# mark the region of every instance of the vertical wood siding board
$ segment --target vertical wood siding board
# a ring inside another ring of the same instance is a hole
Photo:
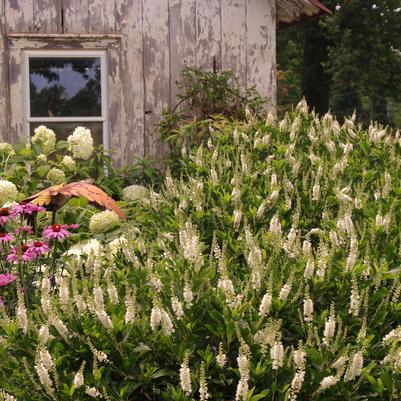
[[[168,2],[160,2],[146,1],[144,4],[143,17],[144,29],[144,64],[145,86],[145,155],[154,159],[160,159],[164,151],[164,147],[160,139],[159,130],[157,125],[160,121],[163,109],[168,108],[170,101],[170,76],[169,53],[169,35]]]
[[[222,2],[222,7],[221,11],[222,17],[222,70],[232,70],[238,79],[239,83],[242,88],[246,89],[246,21],[245,0],[227,0]]]
[[[0,141],[4,141],[7,140],[7,100],[6,81],[7,83],[6,74],[6,65],[5,63],[7,59],[6,56],[5,29],[5,0],[0,0]]]
[[[177,97],[178,89],[176,84],[180,79],[182,70],[186,67],[195,67],[196,63],[195,57],[196,35],[196,28],[195,24],[196,18],[196,0],[170,0],[169,16],[170,20],[170,67],[171,77],[170,81],[171,91],[171,107],[174,107],[177,102]]]
[[[221,70],[221,4],[220,0],[197,0],[197,7],[196,12],[197,16],[196,51],[197,67],[203,68],[209,70],[213,70],[213,60],[216,59],[217,70]]]
[[[64,33],[89,33],[89,0],[63,0],[64,22]]]
[[[6,0],[5,4],[6,26],[6,32],[29,33],[34,31],[33,26],[34,19],[33,8],[33,0]]]
[[[34,24],[33,29],[35,33],[57,33],[60,31],[61,15],[60,11],[61,11],[60,0],[54,0],[50,2],[47,0],[34,0],[33,5],[33,12]]]
[[[113,49],[109,49],[107,53],[108,69],[108,103],[109,131],[108,131],[110,147],[112,151],[113,163],[117,166],[121,166],[123,159],[123,155],[124,149],[121,145],[122,130],[121,123],[121,84],[122,86],[119,64],[119,50]]]
[[[264,96],[267,96],[269,100],[267,107],[272,107],[275,103],[274,93],[272,91],[276,84],[271,81],[273,75],[272,70],[275,66],[275,0],[247,0],[247,63],[248,87],[255,85],[257,90]]]
[[[118,12],[116,22],[117,30],[123,32],[123,39],[121,44],[120,55],[121,97],[121,134],[120,142],[123,153],[122,158],[124,164],[130,164],[134,162],[135,157],[144,158],[144,87],[143,64],[142,4],[141,0],[125,0]]]
[[[142,10],[142,2],[139,0],[130,0],[131,4],[129,10],[127,23],[124,32],[124,38],[122,52],[122,110],[124,125],[122,140],[125,162],[129,164],[133,163],[135,157],[144,158],[144,120],[145,116],[144,109],[144,87],[143,64],[143,33]]]
[[[89,33],[114,33],[115,31],[117,10],[115,0],[89,0],[88,9],[88,19]]]
[[[22,68],[22,51],[18,48],[9,48],[9,77],[8,77],[10,88],[10,129],[9,140],[14,143],[17,141],[20,136],[24,135],[23,128],[24,115],[23,110],[23,104],[22,100],[24,95],[23,88],[23,83],[21,78]]]
[[[271,6],[271,18],[270,22],[272,27],[271,34],[270,39],[271,37],[271,59],[270,76],[270,80],[271,90],[270,88],[271,96],[271,108],[276,108],[277,100],[277,89],[276,70],[277,66],[276,57],[277,32],[276,28],[277,16],[276,1],[272,1]]]

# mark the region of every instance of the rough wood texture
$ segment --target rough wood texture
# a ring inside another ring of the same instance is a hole
[[[6,48],[5,33],[6,29],[5,26],[6,22],[5,17],[5,0],[0,0],[0,141],[4,141],[7,140],[7,90],[6,59],[6,55],[5,46]]]
[[[256,86],[256,88],[262,95],[267,96],[269,101],[268,108],[275,106],[276,92],[276,82],[275,78],[276,62],[276,55],[275,0],[246,0],[247,12],[246,11],[247,34],[247,87]]]
[[[100,33],[115,33],[116,16],[116,12],[115,11],[116,7],[115,0],[110,0],[106,1],[102,0],[89,0],[88,13],[88,20],[89,32]],[[120,0],[116,0],[117,4],[122,2]]]
[[[60,28],[61,20],[61,0],[54,0],[50,2],[47,0],[34,0],[33,6],[33,10],[34,26],[33,31],[39,33],[58,33]]]
[[[162,156],[164,147],[159,137],[157,126],[160,120],[163,109],[168,108],[170,104],[170,70],[169,37],[169,28],[168,1],[144,1],[143,18],[144,48],[144,70],[145,92],[144,100],[145,108],[145,154],[152,159],[156,159]]]
[[[121,113],[122,131],[124,134],[119,136],[116,131],[111,138],[112,146],[118,137],[119,147],[122,153],[121,158],[123,164],[129,164],[133,163],[135,157],[143,158],[145,156],[144,133],[144,88],[143,55],[143,36],[142,13],[142,0],[125,0],[118,2],[116,22],[116,26],[117,32],[125,32],[121,44],[120,59],[121,57],[120,67],[121,71],[120,75],[122,84],[121,103]]]
[[[33,32],[33,23],[34,19],[33,6],[33,0],[5,0],[5,4],[6,26],[7,32]]]
[[[18,140],[18,138],[24,135],[24,116],[22,99],[24,99],[24,95],[23,80],[21,79],[22,65],[22,52],[17,48],[10,47],[8,52],[9,64],[9,78],[10,90],[9,94],[10,98],[9,117],[9,129],[11,134],[9,140],[14,143]]]
[[[10,132],[14,140],[21,134],[24,124],[24,88],[22,62],[24,49],[101,49],[107,51],[108,73],[108,123],[109,141],[117,164],[131,164],[135,157],[158,158],[162,156],[164,148],[159,139],[158,125],[163,109],[176,104],[177,84],[183,67],[190,66],[219,70],[233,69],[243,88],[255,85],[261,94],[269,97],[272,106],[275,102],[275,0],[0,0],[0,62],[0,139]],[[295,4],[304,6],[305,0],[290,0]],[[292,7],[290,14],[295,15],[298,11]],[[278,0],[279,7],[284,2],[289,0]]]
[[[232,70],[238,78],[241,87],[246,88],[247,78],[247,47],[246,14],[246,0],[226,0],[222,2],[221,16],[222,22],[222,70]]]
[[[182,69],[188,67],[194,67],[196,63],[196,0],[170,0],[169,4],[170,24],[170,62],[171,74],[170,78],[171,84],[171,102],[172,108],[177,102],[176,96],[178,92],[177,83],[180,79]]]
[[[217,71],[221,71],[221,5],[220,0],[197,0],[196,9],[196,37],[197,41],[196,46],[196,65],[205,69],[210,70],[216,69]]]
[[[88,33],[89,29],[89,0],[62,0],[63,20],[62,33]]]

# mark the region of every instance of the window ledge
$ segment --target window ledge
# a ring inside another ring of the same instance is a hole
[[[111,34],[105,33],[97,34],[99,33],[89,34],[85,34],[81,33],[75,34],[69,34],[47,33],[7,33],[7,37],[11,39],[16,38],[21,38],[44,39],[81,39],[85,40],[92,39],[103,39],[101,38],[109,39],[113,39],[120,40],[123,36],[119,34]]]

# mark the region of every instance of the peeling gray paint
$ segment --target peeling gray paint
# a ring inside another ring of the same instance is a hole
[[[108,55],[108,91],[109,135],[114,159],[117,164],[131,163],[135,157],[157,158],[162,156],[165,149],[160,140],[157,128],[163,109],[175,104],[177,91],[176,84],[182,69],[187,66],[199,66],[211,70],[215,61],[218,70],[233,69],[244,89],[254,84],[262,95],[269,96],[271,108],[275,105],[276,88],[275,79],[275,29],[276,19],[275,0],[0,0],[0,10],[4,10],[0,17],[0,138],[5,138],[8,131],[15,141],[23,127],[23,102],[24,90],[21,64],[24,49],[105,49]]]

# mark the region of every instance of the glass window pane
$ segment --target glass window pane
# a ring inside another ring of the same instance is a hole
[[[40,125],[44,125],[54,131],[58,140],[66,140],[69,135],[71,135],[77,126],[83,126],[91,130],[91,133],[94,140],[94,145],[97,146],[103,143],[103,122],[42,122],[44,123],[36,122],[30,124],[30,130],[31,136],[34,135],[34,129]]]
[[[31,57],[29,59],[30,98],[30,108],[32,117],[66,117],[101,116],[101,63],[99,57]]]

